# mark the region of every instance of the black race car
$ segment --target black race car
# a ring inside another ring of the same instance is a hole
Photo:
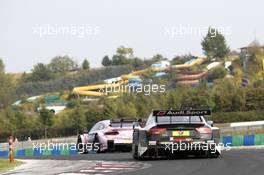
[[[217,157],[222,153],[219,146],[220,134],[219,128],[213,126],[213,122],[205,120],[204,116],[211,115],[211,110],[154,110],[149,117],[144,127],[140,127],[140,122],[135,122],[133,128],[134,128],[133,135],[132,151],[134,159],[141,159],[143,158],[164,156],[168,157],[173,156],[177,156],[196,155],[210,157]]]

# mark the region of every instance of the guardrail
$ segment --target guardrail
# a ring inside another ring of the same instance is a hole
[[[264,127],[264,121],[251,121],[247,122],[238,122],[230,123],[230,127],[234,127],[245,126],[250,126],[263,125]]]
[[[264,130],[264,121],[256,121],[252,122],[243,122],[231,123],[227,126],[223,127],[220,127],[220,129],[221,133],[228,132],[245,131],[259,130],[262,129]]]
[[[220,130],[221,133],[228,132],[246,131],[251,132],[249,131],[258,130],[264,130],[264,124],[259,124],[257,125],[235,125],[231,126],[231,125],[227,127],[221,127]]]

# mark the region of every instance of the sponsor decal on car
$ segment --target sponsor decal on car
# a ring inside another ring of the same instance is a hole
[[[211,115],[211,110],[165,110],[167,111],[161,110],[154,110],[153,113],[154,116],[196,116]]]

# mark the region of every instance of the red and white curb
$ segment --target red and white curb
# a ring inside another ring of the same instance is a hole
[[[106,162],[100,162],[95,164],[97,165],[88,168],[84,168],[77,171],[61,173],[58,175],[100,175],[115,174],[119,174],[121,173],[134,171],[146,168],[150,167],[148,166],[150,165],[138,162],[112,162],[104,161]]]
[[[146,163],[142,162],[116,161],[84,160],[37,160],[29,159],[27,160],[21,160],[25,163],[20,166],[16,167],[16,168],[5,173],[2,175],[14,175],[12,174],[21,175],[37,175],[35,174],[44,175],[103,175],[112,174],[112,175],[134,171],[151,167],[151,164]]]

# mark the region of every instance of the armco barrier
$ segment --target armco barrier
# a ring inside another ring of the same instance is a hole
[[[264,134],[259,134],[255,135],[226,136],[222,136],[220,139],[220,142],[227,146],[247,146],[264,145]],[[40,151],[40,149],[33,149],[29,148],[27,149],[15,150],[14,154],[15,156],[15,158],[26,157],[33,157],[44,156],[55,155],[53,156],[60,155],[64,155],[69,156],[78,154],[76,150],[65,149],[61,148],[61,149],[48,150],[48,149]],[[0,151],[0,158],[8,158],[9,151],[5,150],[4,151]]]

